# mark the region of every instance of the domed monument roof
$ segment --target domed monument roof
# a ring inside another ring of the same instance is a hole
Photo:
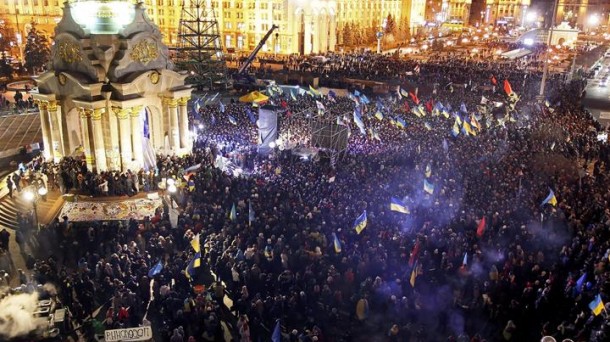
[[[92,34],[117,34],[119,30],[133,21],[135,13],[133,2],[129,0],[71,0],[72,14],[74,21],[88,30]]]

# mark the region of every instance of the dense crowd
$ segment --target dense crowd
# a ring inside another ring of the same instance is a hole
[[[323,157],[308,161],[294,155],[290,148],[277,148],[269,157],[256,154],[257,125],[247,112],[257,110],[248,104],[211,102],[191,114],[200,132],[188,157],[160,157],[155,172],[137,171],[107,176],[120,178],[111,194],[125,195],[138,184],[139,189],[158,181],[144,176],[188,178],[176,196],[180,209],[177,227],[171,227],[167,205],[146,221],[76,223],[62,217],[39,231],[37,242],[43,258],[29,261],[36,283],[58,283],[60,299],[70,308],[77,322],[82,323],[102,305],[101,327],[112,328],[150,324],[164,341],[218,341],[231,334],[241,341],[269,341],[278,318],[286,341],[535,341],[546,335],[578,341],[604,341],[610,333],[606,314],[594,315],[588,305],[599,293],[604,303],[609,302],[608,181],[604,171],[610,157],[607,144],[596,139],[602,128],[579,104],[584,82],[563,83],[551,76],[543,103],[535,99],[541,75],[485,63],[451,63],[440,61],[424,64],[371,55],[345,55],[328,75],[392,80],[403,88],[379,97],[364,89],[350,89],[349,97],[275,91],[271,101],[282,109],[280,132],[286,146],[308,145],[310,119],[321,112],[350,129],[348,148],[335,163]],[[40,162],[31,166],[31,172],[48,174],[49,183],[97,195],[97,177],[76,160],[66,159],[61,167]],[[214,165],[219,154],[244,169],[242,175],[227,174]],[[400,198],[409,209],[409,215],[389,210],[391,197]],[[200,268],[187,267],[195,257],[194,238],[199,238],[202,254]],[[368,224],[360,234],[354,230],[355,220],[366,210]],[[541,205],[551,188],[559,203]],[[231,314],[223,309],[224,293],[232,299]],[[353,120],[356,111],[361,117],[364,134]],[[503,85],[506,79],[517,96],[509,96]],[[183,171],[200,163],[195,174]],[[150,272],[159,263],[164,266],[157,272]]]

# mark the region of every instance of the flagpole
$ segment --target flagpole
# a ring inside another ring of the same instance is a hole
[[[545,86],[548,74],[548,68],[549,50],[551,46],[552,40],[552,36],[555,23],[556,14],[558,5],[558,0],[555,0],[552,14],[547,42],[546,49],[544,56],[544,61],[543,74],[540,89],[539,98],[542,99],[544,98]]]

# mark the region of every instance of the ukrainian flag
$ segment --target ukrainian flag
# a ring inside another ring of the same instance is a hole
[[[410,214],[410,211],[406,204],[399,199],[395,198],[396,197],[391,197],[391,201],[390,206],[391,211],[394,211],[406,214]]]
[[[200,252],[200,237],[199,232],[198,234],[194,236],[190,243],[193,249],[196,253]]]
[[[429,178],[431,175],[431,165],[428,163],[426,167],[425,174],[426,178]]]
[[[354,229],[356,230],[357,234],[359,234],[366,228],[367,224],[367,217],[366,210],[355,220],[354,225]]]
[[[317,96],[321,96],[320,92],[315,89],[310,85],[309,86],[310,94],[315,97]]]
[[[424,191],[429,194],[433,194],[434,192],[434,185],[426,180],[424,180]]]
[[[399,118],[396,119],[396,126],[400,128],[404,128],[406,127],[406,123],[403,119],[399,117]]]
[[[477,135],[476,131],[473,130],[471,126],[467,121],[463,121],[463,128],[466,133],[470,135],[476,136]]]
[[[428,130],[432,130],[432,127],[430,123],[429,122],[425,122],[424,125],[424,127]]]
[[[541,204],[541,206],[542,206],[548,203],[549,204],[553,205],[551,206],[556,206],[557,204],[557,199],[553,191],[554,190],[549,189],[549,195],[545,198]]]
[[[448,119],[450,115],[449,116],[449,112],[445,109],[442,110],[442,115],[446,118]]]
[[[334,247],[336,253],[340,253],[342,250],[341,242],[340,241],[334,232],[333,234],[332,232],[333,237],[333,241]]]
[[[601,314],[602,310],[605,310],[605,307],[603,302],[601,299],[600,295],[598,294],[593,301],[589,303],[589,307],[592,311],[595,316]]]
[[[232,221],[236,221],[236,210],[235,203],[233,203],[231,210],[229,214],[229,219]]]
[[[454,114],[456,122],[459,124],[457,125],[462,125],[462,121],[459,115],[458,114]]]
[[[379,121],[383,120],[383,116],[382,112],[378,110],[375,114],[375,116]]]
[[[458,125],[457,121],[456,121],[453,126],[452,129],[452,134],[455,138],[456,137],[459,135],[460,131],[459,125]]]
[[[410,283],[413,288],[414,288],[416,280],[416,279],[421,271],[421,264],[416,261],[415,265],[412,270],[410,278]]]
[[[194,255],[193,259],[191,259],[185,270],[185,275],[186,273],[187,278],[191,279],[194,276],[195,272],[195,268],[196,268],[200,267],[201,259],[201,253],[199,252]]]

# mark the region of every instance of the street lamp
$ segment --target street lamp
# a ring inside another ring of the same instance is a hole
[[[381,41],[384,34],[384,32],[387,26],[387,18],[384,18],[381,25],[380,30],[380,31],[376,33],[376,37],[378,42],[377,47],[377,53],[380,54],[381,52]]]
[[[25,190],[23,194],[25,200],[32,203],[34,214],[34,219],[35,227],[38,228],[39,223],[37,209],[37,203],[41,198],[45,199],[46,194],[47,195],[48,191],[45,187],[41,187],[34,191],[30,188]]]
[[[600,17],[597,15],[599,14],[592,14],[587,20],[587,31],[589,31],[597,26],[600,22]]]
[[[170,178],[166,180],[167,188],[166,186],[168,193],[169,191],[169,199],[172,210],[174,208],[173,203],[173,196],[174,194],[177,190],[177,188],[175,184],[175,180],[171,178]]]

